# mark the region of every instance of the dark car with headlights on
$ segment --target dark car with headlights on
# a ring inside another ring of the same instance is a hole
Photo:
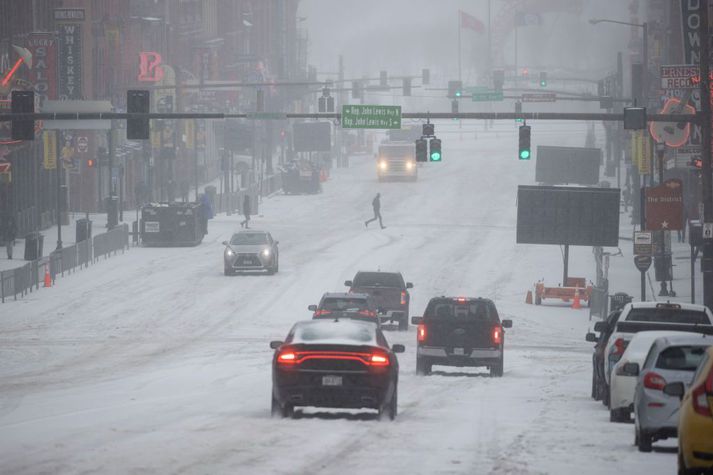
[[[295,407],[344,408],[355,409],[368,408],[377,410],[380,418],[387,415],[392,421],[397,415],[398,362],[395,354],[405,351],[403,345],[394,344],[391,348],[381,330],[374,324],[351,319],[321,320],[300,321],[294,325],[284,341],[272,341],[269,346],[275,350],[272,365],[272,390],[271,411],[274,416],[288,417],[292,415]]]
[[[512,320],[501,320],[492,300],[481,298],[451,297],[437,297],[430,300],[422,317],[413,317],[411,322],[417,325],[417,374],[430,374],[433,365],[464,367],[488,367],[491,376],[498,377],[503,376],[504,360],[504,328],[511,328]]]
[[[238,272],[255,271],[265,271],[269,274],[273,274],[279,271],[279,256],[278,241],[274,240],[269,232],[252,230],[234,233],[229,241],[224,241],[225,248],[224,253],[224,275],[232,275]]]
[[[313,319],[336,318],[350,318],[372,322],[378,324],[380,323],[377,317],[377,308],[375,300],[369,294],[351,293],[334,293],[325,293],[322,297],[318,305],[309,305],[307,309],[313,312]]]

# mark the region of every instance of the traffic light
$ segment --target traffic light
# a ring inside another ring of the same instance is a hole
[[[326,112],[326,97],[319,97],[318,102],[318,112],[322,113]]]
[[[525,68],[522,68],[522,76],[525,80],[526,79],[529,77],[529,71],[527,67],[523,67]]]
[[[529,160],[531,157],[531,130],[530,126],[524,125],[519,127],[519,156],[518,154],[520,160]]]
[[[11,113],[34,113],[34,91],[12,91],[11,98]],[[13,120],[11,123],[11,138],[14,140],[34,140],[34,120]]]
[[[493,70],[493,85],[495,90],[501,92],[503,88],[504,82],[504,70],[500,69],[496,70]]]
[[[403,96],[411,96],[411,79],[409,78],[404,78],[403,81]]]
[[[463,88],[462,81],[449,81],[448,84],[448,97],[454,98],[455,97],[461,97],[463,92],[462,90]]]
[[[522,113],[522,104],[520,101],[516,101],[515,104],[515,113],[518,114]],[[515,118],[516,122],[523,122],[523,119],[521,118]]]
[[[86,163],[88,168],[94,168],[96,164],[95,160],[90,158],[88,158]]]
[[[547,85],[547,72],[543,72],[545,71],[541,72],[540,73],[540,87],[546,87]]]
[[[428,162],[428,145],[427,140],[423,138],[418,138],[415,143],[416,153],[416,162]]]
[[[264,112],[264,107],[265,103],[264,92],[262,89],[257,89],[256,94],[256,112]]]
[[[430,162],[439,162],[442,160],[441,147],[441,140],[436,138],[430,139]]]
[[[327,97],[326,101],[327,105],[326,103],[327,112],[334,112],[335,110],[335,101],[334,97],[330,96],[331,97]]]
[[[148,90],[127,90],[127,113],[149,113],[150,109],[150,94]],[[137,118],[135,119],[127,119],[127,126],[126,131],[128,140],[148,140],[150,136],[149,118]]]
[[[362,93],[361,82],[359,81],[352,81],[352,98],[359,99],[363,98]]]
[[[422,70],[422,85],[428,85],[430,82],[430,70],[425,68],[423,69]]]
[[[459,112],[459,104],[457,99],[453,99],[451,103],[451,112],[455,114]]]
[[[385,71],[380,71],[380,86],[383,87],[388,87],[388,83],[387,72]]]

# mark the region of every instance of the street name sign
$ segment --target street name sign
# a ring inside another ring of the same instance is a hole
[[[473,92],[471,96],[472,101],[476,102],[503,101],[504,97],[503,92],[499,91],[487,91],[485,92]]]
[[[648,231],[642,232],[634,232],[633,251],[634,255],[651,256],[653,249],[653,239],[652,232]]]
[[[342,108],[341,120],[342,128],[353,129],[401,129],[401,106],[369,105],[343,105]]]

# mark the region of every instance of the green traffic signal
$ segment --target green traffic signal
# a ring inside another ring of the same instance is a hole
[[[530,160],[531,156],[531,130],[530,126],[526,125],[519,126],[519,160]]]
[[[455,93],[456,98],[457,97],[461,97],[462,96],[462,92],[461,90],[457,90]]]
[[[540,81],[540,86],[542,87],[546,87],[547,84],[546,81]]]
[[[429,156],[431,162],[439,162],[442,160],[441,145],[441,140],[436,138],[430,139],[430,152]]]
[[[436,151],[437,152],[432,152],[430,158],[431,161],[440,161],[441,159],[441,153]]]
[[[522,160],[526,160],[530,158],[530,151],[528,150],[521,150],[520,153],[520,159]]]

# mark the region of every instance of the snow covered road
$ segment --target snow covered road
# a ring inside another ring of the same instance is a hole
[[[238,228],[239,216],[220,216],[210,222],[210,233],[198,248],[138,248],[60,280],[56,286],[0,308],[0,473],[415,473],[673,473],[676,455],[667,450],[641,455],[633,445],[633,425],[608,423],[608,411],[590,399],[591,345],[583,340],[589,324],[587,310],[523,304],[526,290],[540,277],[554,283],[561,279],[561,259],[558,247],[515,245],[516,185],[533,183],[535,162],[516,161],[517,130],[509,121],[488,132],[465,127],[462,141],[455,121],[436,124],[436,133],[443,136],[444,163],[423,166],[417,183],[377,183],[371,157],[352,157],[351,168],[335,170],[320,196],[276,196],[265,200],[252,226],[270,231],[280,242],[280,273],[274,276],[222,276],[222,241]],[[408,349],[400,358],[399,416],[395,422],[379,422],[370,414],[312,410],[286,421],[269,418],[271,340],[283,338],[295,320],[311,318],[306,306],[317,302],[324,291],[341,291],[357,270],[399,270],[413,283],[411,315],[420,315],[431,296],[447,294],[490,297],[514,327],[506,334],[505,377],[491,380],[485,372],[448,370],[424,378],[415,375],[415,331],[386,333],[390,343],[404,343]],[[585,134],[584,124],[538,123],[532,144],[582,146]],[[589,247],[571,250],[571,274],[593,278],[593,261]],[[363,229],[375,192],[381,192],[385,230]]]

